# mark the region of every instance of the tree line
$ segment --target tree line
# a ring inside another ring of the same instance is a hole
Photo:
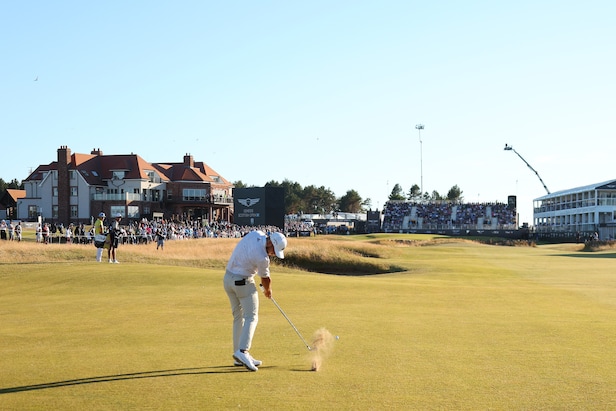
[[[4,179],[0,178],[0,193],[4,193],[7,189],[24,189],[24,187],[23,182],[20,182],[16,179],[11,180],[13,181],[7,182]]]
[[[363,199],[356,190],[349,190],[342,196],[337,198],[331,190],[323,186],[317,187],[313,185],[303,187],[298,183],[285,179],[282,183],[275,181],[271,181],[265,184],[265,187],[283,187],[285,191],[285,209],[288,214],[326,214],[338,212],[359,213],[367,211],[371,208],[371,198]],[[401,186],[397,183],[387,199],[391,201],[444,201],[459,202],[463,201],[462,191],[456,184],[449,190],[446,196],[442,196],[435,190],[430,194],[426,192],[422,194],[419,186],[415,183],[405,195]],[[249,188],[255,185],[247,186],[240,180],[233,183],[236,188]]]
[[[399,184],[395,184],[388,198],[391,201],[403,201],[407,200],[412,201],[446,201],[458,203],[463,201],[462,190],[456,185],[450,188],[446,196],[439,193],[435,189],[431,194],[427,192],[421,193],[420,187],[416,184],[413,185],[405,195],[402,188]]]
[[[272,180],[266,183],[264,187],[283,187],[285,190],[285,209],[287,214],[325,214],[337,212],[359,213],[368,210],[371,205],[371,200],[368,198],[364,200],[355,190],[348,190],[342,197],[336,197],[334,193],[330,189],[323,186],[317,187],[313,185],[303,187],[298,183],[286,179],[282,182]],[[252,185],[248,186],[240,180],[233,183],[236,188],[252,188],[257,186]]]

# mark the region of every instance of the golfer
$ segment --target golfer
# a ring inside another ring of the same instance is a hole
[[[235,365],[239,366],[243,365],[251,371],[257,371],[262,362],[253,358],[249,352],[258,321],[259,299],[254,277],[258,275],[264,288],[264,293],[267,298],[272,298],[272,292],[270,274],[270,256],[276,256],[282,260],[287,243],[287,239],[282,233],[276,232],[266,235],[263,231],[256,230],[250,232],[243,237],[236,246],[227,264],[224,279],[224,288],[230,300],[233,317],[233,344]]]

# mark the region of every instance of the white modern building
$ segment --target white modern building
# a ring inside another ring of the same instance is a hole
[[[603,182],[556,192],[534,199],[534,212],[533,216],[535,229],[539,235],[547,235],[578,236],[586,237],[597,232],[601,240],[616,239],[616,180]]]

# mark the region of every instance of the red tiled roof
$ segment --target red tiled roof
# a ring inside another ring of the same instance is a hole
[[[113,171],[126,171],[125,179],[148,179],[147,170],[155,171],[160,177],[162,181],[185,181],[204,182],[230,185],[232,184],[206,164],[202,162],[194,162],[192,167],[184,163],[149,163],[136,154],[120,155],[112,155],[73,153],[70,158],[69,169],[78,171],[90,185],[104,185],[104,180],[112,179]],[[40,165],[24,181],[42,180],[46,172],[57,169],[58,164],[56,160],[46,165]]]
[[[231,184],[214,170],[202,162],[194,162],[194,166],[192,167],[184,163],[154,163],[152,164],[158,171],[166,176],[170,181],[185,181],[204,182],[224,184]],[[218,181],[213,177],[218,177]]]
[[[99,156],[101,163],[102,179],[109,179],[113,176],[113,171],[126,171],[125,178],[128,179],[147,179],[146,169],[155,171],[154,167],[139,156],[134,154],[129,155],[111,155]]]
[[[12,199],[16,201],[18,199],[26,197],[26,190],[16,189],[6,189],[6,192],[10,195]]]
[[[40,165],[23,181],[42,180],[46,172],[57,169],[57,162],[53,162],[47,165]]]

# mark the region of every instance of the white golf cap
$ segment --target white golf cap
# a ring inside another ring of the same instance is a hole
[[[287,240],[283,233],[277,232],[273,232],[269,237],[274,247],[275,253],[278,258],[284,259],[284,250],[287,245]]]
[[[119,212],[118,215],[117,213],[115,217],[118,218],[122,218],[122,216]]]

